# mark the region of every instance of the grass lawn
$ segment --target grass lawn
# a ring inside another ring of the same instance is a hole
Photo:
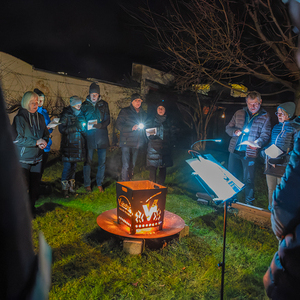
[[[49,299],[220,299],[221,271],[216,265],[222,261],[223,229],[223,214],[222,207],[199,205],[195,200],[194,191],[198,188],[190,175],[191,170],[185,161],[189,156],[186,151],[177,150],[175,166],[168,169],[166,184],[168,190],[166,209],[182,217],[190,230],[189,236],[166,243],[162,249],[146,249],[141,255],[131,256],[122,252],[122,241],[111,236],[100,229],[96,222],[97,216],[103,212],[116,207],[116,179],[108,174],[105,184],[105,192],[100,194],[96,188],[88,195],[82,185],[82,162],[78,165],[76,177],[79,187],[77,195],[68,199],[62,198],[60,194],[60,180],[62,165],[60,160],[53,158],[51,166],[45,170],[43,180],[53,188],[51,194],[42,196],[37,204],[39,212],[33,223],[33,236],[36,250],[38,250],[38,232],[42,231],[53,252],[52,287]],[[226,265],[224,299],[268,299],[265,294],[262,282],[262,278],[267,269],[276,250],[278,243],[270,229],[263,228],[229,213],[227,227]],[[267,195],[264,189],[263,176],[259,175],[258,182],[259,201],[267,208]],[[138,167],[134,179],[148,179],[148,171]],[[110,157],[118,157],[115,152],[108,155]],[[216,159],[223,160],[216,154]]]

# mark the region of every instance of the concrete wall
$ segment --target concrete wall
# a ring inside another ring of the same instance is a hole
[[[73,95],[77,95],[84,101],[88,93],[91,82],[97,81],[100,87],[101,98],[108,102],[112,121],[109,127],[109,134],[111,142],[113,138],[113,125],[118,115],[120,108],[126,106],[130,103],[130,95],[137,91],[124,86],[95,79],[83,79],[72,77],[65,75],[36,69],[31,65],[6,53],[0,52],[0,78],[5,99],[8,105],[20,103],[22,97],[25,92],[37,88],[44,92],[46,101],[45,99],[44,107],[54,116],[61,112],[63,106],[69,105],[69,98]],[[57,128],[52,132],[53,141],[52,150],[58,150],[60,146],[60,135]],[[16,113],[9,115],[11,122]]]

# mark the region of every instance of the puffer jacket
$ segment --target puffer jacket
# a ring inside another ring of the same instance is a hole
[[[257,140],[257,144],[261,147],[265,145],[269,141],[271,133],[271,129],[270,116],[265,110],[261,108],[257,114],[255,114],[252,118],[254,118],[249,133],[248,140],[253,142]],[[246,114],[249,114],[246,106],[245,108],[238,110],[234,115],[231,120],[226,127],[226,133],[232,137],[230,141],[228,151],[231,153],[233,153],[237,145],[238,137],[234,133],[237,129],[242,131],[245,125],[245,120]],[[255,149],[251,149],[248,145],[245,153],[246,157],[252,157],[256,158],[258,156],[259,148]],[[249,116],[248,120],[251,120],[251,117]]]
[[[271,142],[261,153],[266,163],[266,168],[267,174],[276,176],[280,175],[282,176],[285,170],[285,168],[289,160],[290,156],[290,151],[292,151],[295,139],[300,128],[299,121],[295,120],[292,121],[288,120],[283,123],[279,123],[274,126],[272,130],[271,137]],[[275,145],[284,152],[277,158],[269,158],[265,153],[265,149],[271,146],[271,145]],[[274,167],[269,165],[275,165],[275,169]]]
[[[130,106],[121,109],[121,110],[116,121],[116,127],[120,132],[120,137],[119,146],[122,147],[140,148],[145,144],[146,140],[145,131],[144,129],[139,129],[132,132],[132,127],[137,124],[143,123],[147,128],[146,121],[146,115],[145,111],[141,108],[138,114],[131,103]]]
[[[157,135],[151,135],[148,137],[149,141],[148,140],[147,155],[147,166],[158,167],[169,167],[173,166],[172,153],[172,147],[174,139],[174,134],[170,120],[167,117],[163,122],[158,115],[156,115],[148,124],[149,128],[157,128]]]
[[[273,200],[271,210],[271,220],[273,232],[281,241],[278,252],[275,255],[270,267],[264,277],[264,283],[268,296],[274,299],[298,299],[299,295],[300,269],[300,258],[299,254],[300,248],[300,164],[300,140],[298,132],[292,153],[284,175],[280,183],[277,187],[273,195]]]
[[[19,160],[21,163],[34,164],[42,161],[43,150],[40,149],[36,144],[37,140],[44,139],[47,143],[49,139],[49,133],[45,123],[44,117],[37,112],[35,113],[31,113],[27,110],[21,107],[15,117],[13,123],[13,127],[16,133],[16,137],[14,141],[19,155]]]
[[[102,128],[87,130],[87,147],[90,149],[104,148],[108,148],[109,146],[108,132],[107,127],[110,123],[110,113],[108,103],[100,98],[98,100],[94,105],[89,96],[87,96],[86,101],[84,101],[82,105],[81,110],[85,118],[87,125],[89,120],[97,120],[97,124]]]
[[[46,109],[41,106],[40,108],[39,106],[37,112],[43,115],[45,120],[46,126],[48,126],[48,125],[51,121],[48,113]],[[52,146],[52,141],[50,137],[49,136],[49,140],[47,144],[46,148],[44,148],[44,152],[50,152],[51,144]],[[53,131],[53,130],[51,127],[50,129],[48,129],[50,135]]]
[[[85,121],[84,117],[81,112],[78,116],[75,115],[73,110],[71,106],[67,106],[69,107],[65,107],[60,117],[60,121],[59,130],[62,135],[61,140],[61,145],[60,150],[62,154],[62,160],[68,162],[76,162],[85,160],[86,156],[86,146],[85,135],[86,137],[85,130]]]

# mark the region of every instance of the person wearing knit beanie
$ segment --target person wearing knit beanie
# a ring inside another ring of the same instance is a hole
[[[294,102],[287,102],[280,104],[277,108],[277,112],[279,108],[280,109],[284,110],[287,114],[290,120],[290,118],[292,118],[295,112],[296,106]]]
[[[77,96],[70,96],[70,105],[64,108],[60,116],[60,123],[58,128],[61,135],[61,143],[60,150],[62,157],[63,165],[63,169],[61,177],[62,191],[64,197],[69,199],[69,194],[76,194],[75,172],[76,173],[77,162],[84,161],[86,158],[86,143],[85,139],[86,133],[86,122],[84,117],[81,112],[82,100]]]
[[[77,105],[80,104],[80,105],[82,104],[82,100],[77,96],[73,96],[71,97],[70,98],[70,106],[72,106],[72,107]]]
[[[295,110],[295,102],[286,102],[278,105],[276,114],[278,118],[278,123],[273,127],[271,135],[271,141],[268,147],[262,151],[262,155],[265,159],[266,168],[265,169],[266,179],[268,188],[269,204],[269,209],[271,210],[273,198],[273,193],[276,188],[276,185],[279,184],[284,173],[289,159],[289,153],[293,148],[295,138],[300,128],[300,124],[294,120],[293,121],[289,120],[293,117]],[[275,157],[271,157],[265,153],[269,153],[268,150],[271,146],[276,149],[279,148],[282,153]]]
[[[104,179],[105,170],[106,154],[106,150],[109,146],[108,132],[107,127],[110,123],[110,113],[108,103],[101,98],[100,93],[100,87],[96,82],[92,82],[89,88],[89,94],[86,99],[82,104],[81,111],[84,116],[87,123],[87,135],[86,139],[87,143],[87,158],[84,164],[83,170],[84,182],[84,186],[87,192],[91,192],[91,176],[92,162],[94,150],[97,150],[98,160],[98,164],[96,177],[96,181],[99,192],[103,192],[102,184]]]
[[[90,85],[89,90],[89,94],[91,94],[96,93],[100,95],[100,89],[99,85],[95,82],[94,82]]]

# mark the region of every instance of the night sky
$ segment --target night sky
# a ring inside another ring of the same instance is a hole
[[[114,0],[86,0],[60,1],[54,0],[50,1],[40,0],[10,0],[1,3],[0,33],[0,50],[23,60],[37,68],[56,72],[60,71],[83,78],[91,77],[114,82],[120,82],[124,75],[130,75],[132,62],[140,63],[159,68],[162,55],[152,48],[143,33],[134,26],[134,19],[125,12],[120,3],[130,9],[138,6],[141,0],[122,1]],[[158,3],[162,1],[151,0]]]

